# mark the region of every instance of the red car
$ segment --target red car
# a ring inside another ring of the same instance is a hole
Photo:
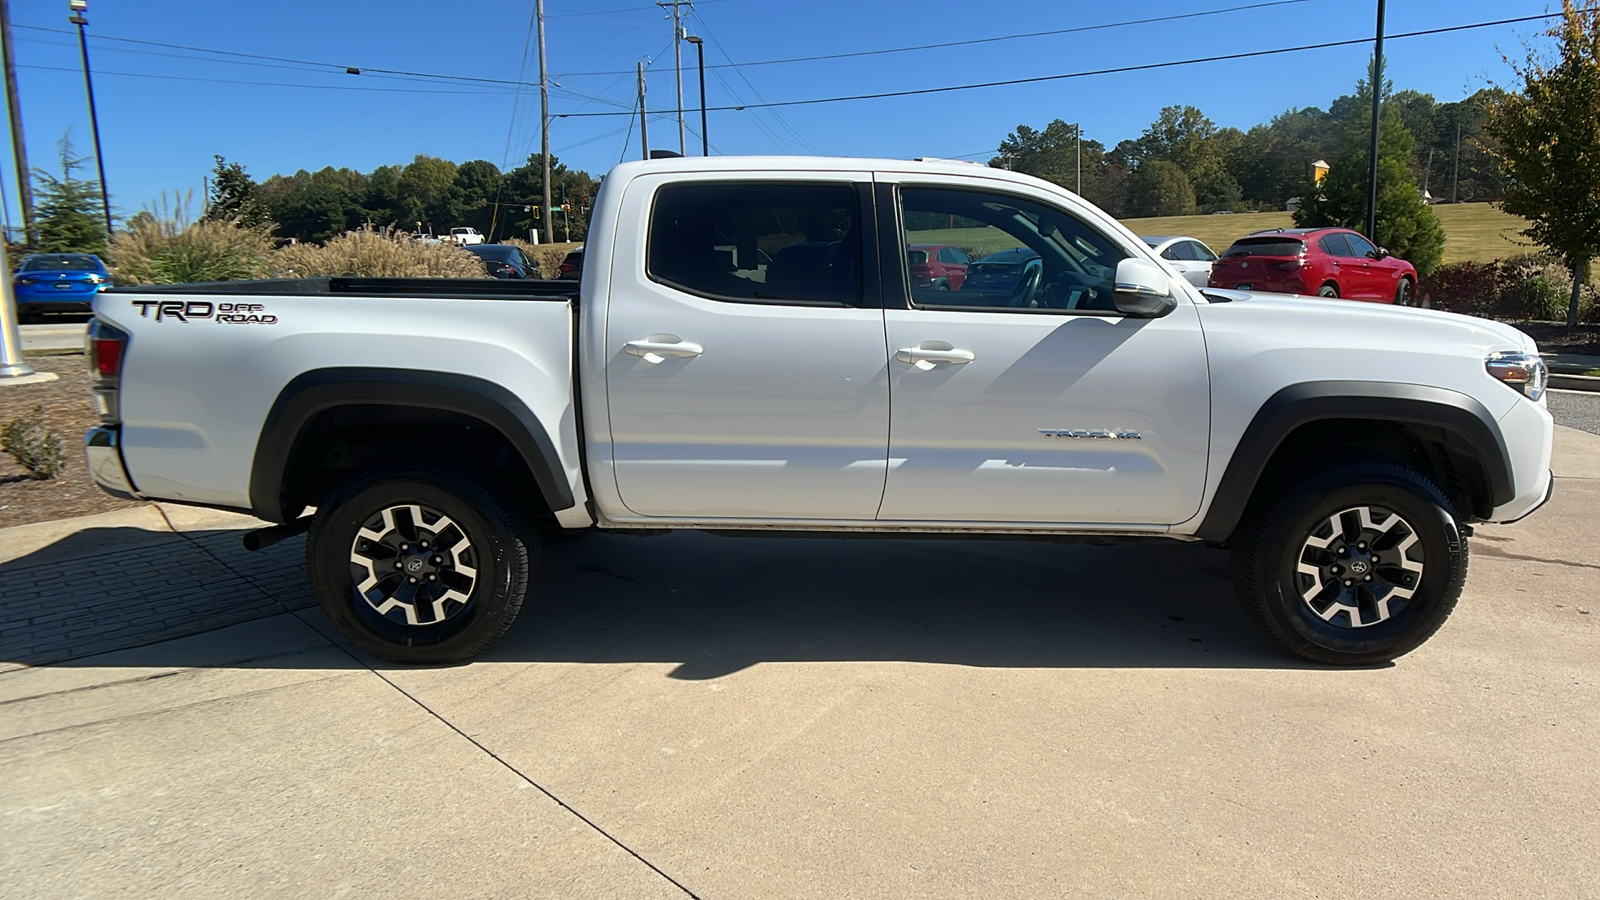
[[[908,246],[907,251],[910,280],[914,288],[960,290],[966,278],[968,267],[971,261],[966,252],[952,245],[920,244]]]
[[[1339,228],[1258,231],[1233,243],[1214,264],[1208,282],[1209,287],[1337,297],[1407,306],[1413,305],[1418,275],[1412,264],[1394,257],[1353,230]]]

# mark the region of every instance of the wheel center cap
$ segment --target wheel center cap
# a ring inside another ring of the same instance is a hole
[[[1350,569],[1353,574],[1358,575],[1363,575],[1367,574],[1370,568],[1370,564],[1364,560],[1353,560],[1350,564]]]
[[[404,562],[405,570],[409,575],[417,575],[423,573],[427,564],[427,558],[420,555],[414,555],[406,558]]]

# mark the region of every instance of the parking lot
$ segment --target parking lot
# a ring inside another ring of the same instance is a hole
[[[0,579],[12,614],[1,641],[7,661],[28,661],[22,641],[60,632],[58,663],[0,673],[0,765],[7,773],[0,879],[31,896],[822,896],[1594,896],[1600,892],[1600,812],[1595,805],[1600,567],[1591,527],[1600,502],[1600,436],[1559,428],[1555,499],[1524,524],[1478,528],[1472,574],[1458,612],[1431,642],[1395,664],[1363,670],[1317,669],[1281,652],[1249,625],[1234,599],[1222,552],[1186,545],[1099,547],[1030,542],[587,537],[548,547],[543,583],[549,603],[471,665],[399,670],[349,651],[328,632],[301,579],[298,541],[252,556],[237,548],[238,520],[187,511],[120,513],[87,533],[49,524],[8,530]],[[135,613],[158,592],[169,624]],[[71,648],[114,646],[119,637],[131,648],[87,657]],[[223,626],[155,644],[138,635],[186,633]]]

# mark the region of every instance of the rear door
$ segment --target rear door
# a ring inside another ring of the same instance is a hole
[[[1063,199],[1023,194],[1014,186],[980,189],[880,173],[879,209],[899,207],[900,217],[884,226],[886,237],[899,233],[901,245],[928,240],[918,232],[955,222],[961,244],[992,252],[1022,246],[1036,254],[1034,274],[1006,290],[939,292],[906,287],[903,274],[884,270],[891,401],[889,473],[879,520],[1073,525],[1162,526],[1186,520],[1198,512],[1206,470],[1209,418],[1208,368],[1197,312],[1185,293],[1176,311],[1161,319],[1135,320],[1117,314],[1110,296],[1116,263],[1132,253],[1122,238],[1097,231]]]
[[[871,204],[869,173],[819,173],[731,180],[729,175],[649,175],[629,183],[612,265],[605,357],[613,472],[621,502],[634,515],[675,519],[872,519],[881,499],[886,467],[888,391],[882,311],[876,294],[877,249],[867,252],[862,204]]]

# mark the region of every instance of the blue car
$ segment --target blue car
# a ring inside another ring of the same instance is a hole
[[[79,253],[46,253],[28,255],[14,275],[14,288],[19,316],[26,317],[46,312],[88,312],[96,295],[112,285],[111,275],[102,261],[96,255]]]

